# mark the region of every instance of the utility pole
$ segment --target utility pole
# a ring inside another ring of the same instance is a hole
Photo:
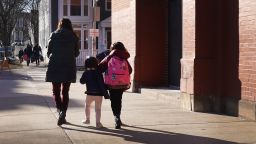
[[[96,14],[96,10],[95,10],[97,5],[97,3],[96,5],[97,0],[93,0],[93,29],[96,29],[96,19],[95,18]],[[97,54],[94,54],[94,50],[96,50],[96,37],[94,36],[92,36],[92,48],[91,55],[93,56]]]
[[[96,51],[96,37],[100,36],[99,35],[99,29],[96,28],[96,22],[99,21],[100,21],[100,9],[97,5],[97,1],[99,0],[93,0],[93,24],[92,29],[89,30],[90,35],[92,38],[92,44],[91,53],[89,53],[93,56],[97,55],[94,52],[95,49]]]

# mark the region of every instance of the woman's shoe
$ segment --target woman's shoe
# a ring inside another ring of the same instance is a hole
[[[66,124],[67,122],[65,118],[59,118],[57,124],[59,126],[63,124]]]
[[[66,113],[62,111],[63,112],[60,112],[57,124],[59,126],[63,124],[66,124],[67,122],[65,118],[66,117]]]

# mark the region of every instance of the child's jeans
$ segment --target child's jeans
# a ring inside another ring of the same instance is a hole
[[[97,96],[87,95],[86,99],[85,108],[86,119],[90,120],[90,108],[93,101],[95,101],[95,107],[96,119],[96,123],[99,123],[101,118],[101,113],[102,97],[104,96]]]

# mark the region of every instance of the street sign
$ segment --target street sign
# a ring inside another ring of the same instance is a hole
[[[89,36],[94,37],[98,37],[99,35],[99,29],[89,29]]]

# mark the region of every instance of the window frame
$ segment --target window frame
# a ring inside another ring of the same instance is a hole
[[[81,24],[73,23],[73,27],[74,31],[79,31],[80,35],[79,42],[80,46],[79,47],[79,51],[89,50],[89,36],[88,34],[87,23],[85,27],[84,25],[86,24]],[[87,42],[86,40],[87,37]]]
[[[113,1],[109,0],[105,0],[105,11],[111,11],[111,2]],[[108,3],[110,3],[110,8],[108,7]]]
[[[65,17],[89,17],[90,13],[90,6],[89,8],[90,4],[90,0],[80,0],[80,15],[71,15],[71,0],[66,0],[67,1],[66,12],[67,10],[67,15],[64,15],[65,8],[64,1],[64,0],[62,0],[61,7],[62,7],[61,12],[62,16]],[[86,2],[84,1],[87,1],[87,15],[85,15],[85,4]]]

